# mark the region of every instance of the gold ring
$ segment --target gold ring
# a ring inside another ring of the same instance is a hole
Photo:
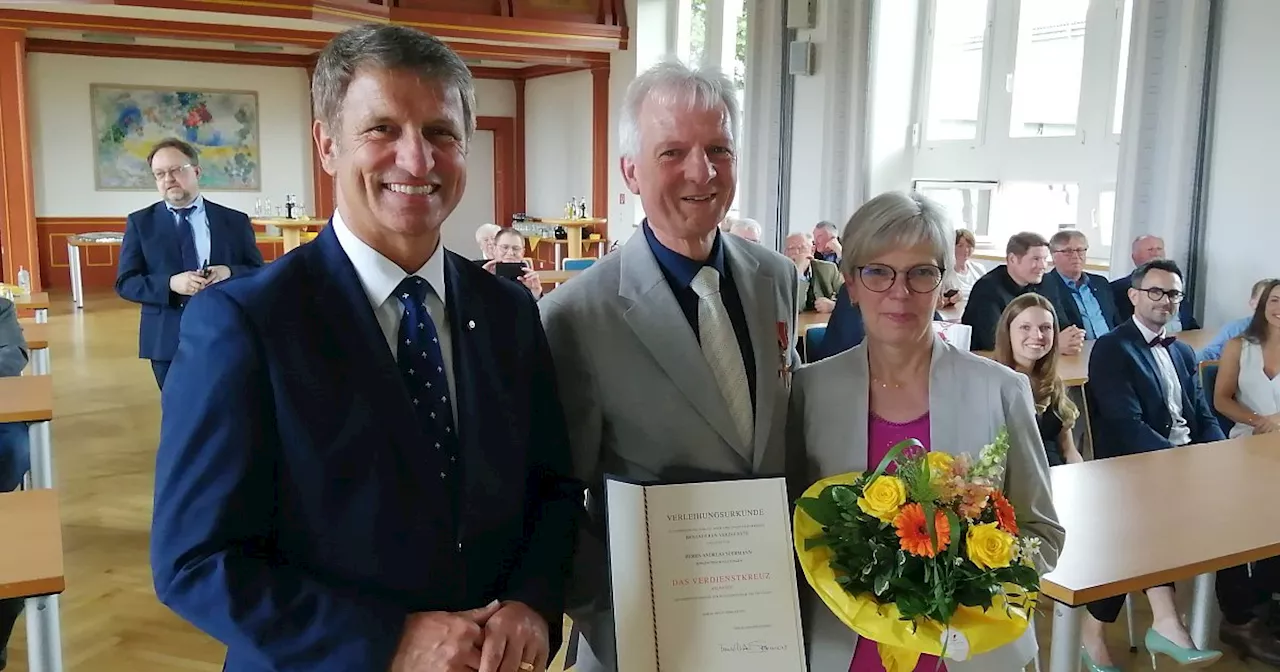
[[[536,669],[533,664],[528,662],[523,662],[519,665],[519,669],[526,672],[531,672]]]

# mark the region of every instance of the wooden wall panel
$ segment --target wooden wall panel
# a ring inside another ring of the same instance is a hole
[[[33,289],[38,291],[45,287],[38,264],[38,248],[34,212],[34,194],[27,120],[25,50],[25,31],[18,29],[0,27],[0,276],[7,282],[16,284],[19,271],[23,267],[30,272]]]
[[[59,288],[66,289],[70,287],[70,271],[66,241],[68,236],[86,233],[112,231],[121,232],[125,231],[125,217],[39,217],[36,226],[39,243],[39,266],[46,288]],[[84,289],[111,289],[114,285],[119,257],[119,248],[114,246],[94,246],[81,249],[81,266]],[[266,261],[272,261],[282,254],[282,242],[259,242],[258,246]]]

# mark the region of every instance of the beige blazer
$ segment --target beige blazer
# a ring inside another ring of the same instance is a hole
[[[726,263],[740,298],[755,360],[755,437],[745,443],[734,428],[729,410],[697,341],[641,230],[623,246],[542,299],[539,305],[557,373],[557,381],[568,426],[576,476],[587,484],[590,522],[579,537],[568,612],[583,634],[576,671],[616,670],[612,606],[606,574],[605,530],[600,495],[606,473],[641,481],[690,479],[715,475],[783,475],[787,462],[784,455],[789,376],[780,372],[795,365],[796,271],[791,261],[774,250],[722,233]]]
[[[970,453],[972,457],[993,440],[1002,424],[1008,427],[1010,442],[1004,489],[1017,512],[1021,529],[1042,539],[1045,573],[1055,566],[1066,536],[1057,519],[1051,495],[1048,463],[1035,418],[1029,379],[991,360],[958,349],[935,337],[930,368],[930,450],[953,454]],[[827,476],[875,467],[868,464],[869,372],[866,344],[800,369],[794,376],[788,427],[788,454],[804,456],[804,464],[793,466],[807,485]],[[801,591],[809,664],[812,671],[847,670],[858,638],[831,613],[807,584]],[[1021,670],[1036,656],[1037,645],[1033,627],[1022,638],[1006,646],[964,662],[945,661],[950,672],[999,672]]]

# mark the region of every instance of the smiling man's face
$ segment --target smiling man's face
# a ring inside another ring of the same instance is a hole
[[[459,203],[466,185],[466,150],[464,108],[459,90],[442,82],[426,80],[406,70],[359,69],[353,77],[343,101],[336,130],[317,125],[316,134],[324,169],[336,179],[336,203],[348,226],[375,239],[389,237],[414,238],[434,234]]]
[[[623,158],[622,165],[624,177],[631,191],[639,195],[650,226],[661,241],[704,239],[711,236],[725,217],[733,201],[736,189],[736,154],[727,111],[722,104],[710,109],[698,109],[679,99],[665,105],[651,97],[643,105],[637,119],[641,141],[638,156]]]

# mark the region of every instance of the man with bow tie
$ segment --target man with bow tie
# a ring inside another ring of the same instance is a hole
[[[441,245],[441,227],[462,198],[476,109],[473,79],[463,60],[438,39],[403,26],[365,25],[338,34],[318,56],[312,84],[315,113],[314,138],[323,169],[335,179],[336,212],[319,237],[244,280],[206,287],[190,301],[164,395],[151,547],[154,583],[161,602],[227,646],[225,670],[242,671],[542,672],[560,644],[565,583],[581,504],[581,485],[571,481],[568,441],[549,351],[535,301],[524,288],[496,277]]]
[[[1095,459],[1101,459],[1221,440],[1225,437],[1208,403],[1199,380],[1196,354],[1191,347],[1166,333],[1166,325],[1175,317],[1184,298],[1182,274],[1176,262],[1159,259],[1142,264],[1132,275],[1133,283],[1126,296],[1133,306],[1133,317],[1097,339],[1089,358],[1089,385],[1092,396]],[[1221,652],[1196,649],[1177,616],[1171,583],[1145,590],[1156,620],[1146,641],[1156,640],[1185,660],[1201,664],[1209,663],[1221,656]],[[1083,637],[1088,659],[1100,669],[1112,663],[1102,635],[1104,624],[1115,622],[1124,603],[1125,595],[1089,603]]]

